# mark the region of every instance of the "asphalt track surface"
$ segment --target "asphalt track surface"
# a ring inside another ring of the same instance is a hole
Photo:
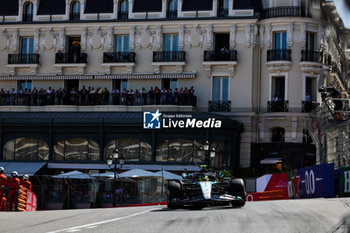
[[[44,233],[49,232],[53,233],[66,232],[94,232],[105,233],[116,232],[121,233],[164,232],[169,233],[178,232],[182,233],[213,232],[248,232],[257,233],[272,232],[291,233],[298,232],[313,233],[332,232],[337,233],[341,232],[350,233],[350,198],[335,198],[329,199],[291,200],[256,202],[248,202],[244,208],[216,207],[208,207],[201,210],[186,209],[182,210],[169,210],[164,206],[133,207],[100,209],[70,210],[27,212],[0,212],[0,232],[7,233]]]

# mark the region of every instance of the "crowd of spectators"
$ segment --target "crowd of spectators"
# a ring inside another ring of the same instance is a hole
[[[39,90],[33,87],[33,90],[20,88],[17,92],[13,87],[12,90],[7,89],[6,92],[2,87],[0,90],[0,105],[18,105],[35,106],[58,105],[140,105],[189,105],[196,106],[196,98],[193,86],[188,89],[187,87],[173,90],[165,88],[161,89],[156,86],[155,88],[151,87],[147,92],[145,88],[139,90],[126,90],[126,88],[119,90],[115,88],[110,92],[107,88],[101,88],[87,87],[83,86],[81,90],[62,88],[55,90],[50,87],[48,89],[40,88]]]

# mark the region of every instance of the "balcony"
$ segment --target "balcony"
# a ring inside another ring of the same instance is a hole
[[[133,52],[105,52],[103,55],[103,62],[106,63],[131,63],[135,62],[135,53]]]
[[[171,19],[176,19],[177,17],[177,11],[175,10],[168,10],[166,14],[166,18]]]
[[[314,51],[302,50],[301,52],[302,56],[301,58],[301,62],[315,62],[322,63],[323,55],[323,53],[318,51]]]
[[[135,53],[133,52],[105,52],[103,55],[103,61],[102,65],[105,69],[105,74],[110,74],[111,72],[111,68],[114,67],[126,67],[127,71],[127,73],[132,74],[133,72],[133,68],[135,65]]]
[[[315,102],[307,101],[302,101],[302,112],[308,112],[306,113],[310,112],[318,106],[319,105]]]
[[[302,12],[301,7],[285,6],[287,7],[277,7],[265,9],[262,15],[262,18],[267,18],[284,17],[300,17],[302,16]]]
[[[206,50],[208,51],[204,51],[204,61],[237,61],[237,51],[235,50],[230,50],[229,53],[226,54],[216,50]]]
[[[34,54],[8,54],[8,65],[5,66],[8,68],[11,75],[15,75],[16,73],[16,68],[21,68],[26,69],[28,70],[24,72],[29,72],[30,75],[36,75],[37,71],[37,69],[39,66],[39,61],[40,55],[38,54],[32,53]]]
[[[33,22],[33,15],[31,14],[24,14],[22,20],[24,22]]]
[[[87,63],[87,54],[85,53],[74,54],[72,53],[56,53],[55,58],[55,63],[57,63],[53,66],[57,68],[57,74],[62,76],[63,72],[63,68],[66,67],[77,68],[77,71],[74,73],[83,74],[84,74],[86,65]]]
[[[39,64],[39,60],[40,56],[39,54],[34,53],[32,54],[9,54],[8,57],[8,64]]]
[[[288,99],[287,101],[281,100],[279,101],[268,101],[267,104],[267,112],[288,112],[289,104]]]
[[[291,50],[289,49],[275,49],[273,50],[268,50],[267,53],[267,61],[291,61]]]
[[[214,101],[209,101],[208,107],[208,111],[211,112],[230,112],[231,110],[231,101],[222,101],[212,100]]]
[[[80,13],[71,13],[70,16],[70,21],[80,21]]]
[[[186,53],[183,51],[156,51],[154,52],[153,53],[153,62],[185,62],[185,57]]]
[[[118,12],[118,20],[120,20],[124,21],[128,20],[128,12]]]

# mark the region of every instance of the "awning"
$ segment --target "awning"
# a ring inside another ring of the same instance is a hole
[[[0,80],[77,80],[75,79],[82,80],[86,80],[93,79],[94,76],[90,75],[65,75],[59,76],[61,75],[51,76],[41,76],[35,75],[31,76],[27,75],[25,76],[0,76]]]
[[[282,161],[282,159],[280,158],[266,158],[262,160],[260,160],[260,164],[274,164],[281,163]]]
[[[52,176],[52,178],[67,179],[67,178],[72,179],[86,179],[90,180],[91,178],[88,174],[80,172],[81,171],[70,171],[72,172],[63,173],[58,175]]]
[[[180,73],[182,74],[177,73],[173,73],[155,74],[127,74],[109,75],[95,75],[94,78],[97,79],[192,79],[196,78],[196,74],[198,73],[189,72],[187,73]]]
[[[177,175],[173,173],[166,171],[160,171],[155,173],[158,174],[164,177],[163,178],[163,179],[168,180],[182,180],[182,176]]]
[[[183,171],[186,169],[190,172],[196,171],[200,171],[199,167],[195,165],[173,165],[151,164],[125,164],[121,170],[129,170],[137,168],[147,170],[157,171],[161,171],[163,169],[167,171]],[[52,163],[48,162],[48,168],[53,169],[68,169],[77,170],[81,169],[98,170],[110,170],[110,169],[107,164],[101,163],[96,164],[88,163],[89,164],[83,163]]]
[[[0,162],[0,167],[4,167],[5,172],[3,173],[7,176],[11,176],[11,172],[13,171],[17,171],[19,175],[19,176],[23,176],[25,174],[29,174],[27,175],[32,176],[44,166],[47,162]]]
[[[148,171],[141,169],[134,169],[127,171],[117,175],[120,177],[137,178],[158,178],[162,176],[158,174]]]

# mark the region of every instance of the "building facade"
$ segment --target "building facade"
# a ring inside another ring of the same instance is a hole
[[[68,128],[59,138],[54,136],[63,113],[76,119],[84,118],[104,120],[103,112],[107,115],[116,112],[120,115],[159,109],[163,112],[183,112],[194,114],[213,112],[211,116],[220,117],[231,122],[225,132],[212,130],[204,133],[205,137],[191,137],[191,132],[185,136],[177,135],[178,141],[174,142],[178,156],[182,156],[178,148],[189,147],[193,158],[198,147],[209,140],[217,150],[221,147],[223,154],[216,163],[218,167],[252,168],[253,172],[265,170],[263,159],[283,160],[286,166],[301,167],[314,162],[316,150],[314,145],[308,145],[309,149],[304,150],[306,142],[308,112],[321,101],[317,90],[323,83],[326,74],[332,73],[327,65],[330,42],[327,37],[328,22],[324,18],[323,2],[310,0],[264,0],[260,1],[216,0],[195,1],[183,0],[124,0],[120,1],[114,0],[40,0],[20,1],[1,1],[4,6],[0,11],[0,86],[3,90],[1,111],[2,115],[1,159],[8,161],[33,159],[19,159],[22,155],[16,152],[17,139],[23,139],[25,147],[33,140],[50,136],[45,147],[37,141],[37,148],[45,148],[44,152],[37,152],[39,160],[48,160],[54,163],[104,161],[105,148],[114,140],[134,137],[125,131],[115,138],[104,139],[105,128],[101,127],[89,138],[84,130],[76,129],[74,138]],[[152,133],[147,133],[148,144],[143,144],[137,136],[139,159],[147,149],[151,153],[145,161],[135,159],[130,155],[129,163],[140,162],[174,164],[172,152],[167,153],[168,159],[160,159],[162,143],[172,144],[169,138],[152,138]],[[94,159],[61,156],[68,150],[65,145],[83,144],[90,148],[100,147],[92,153]],[[52,112],[48,116],[52,121],[39,137],[29,137],[28,132],[34,132],[33,125],[40,124],[40,118],[35,112]],[[74,94],[77,89],[81,91],[84,86],[97,88],[101,95],[92,101],[88,95]],[[74,91],[62,106],[58,104],[57,90],[66,88],[68,93]],[[16,118],[21,126],[12,137],[8,137],[8,124]],[[273,146],[281,143],[291,145],[301,156],[296,159],[281,146]],[[28,91],[44,89],[36,103],[33,95],[27,100]],[[158,99],[147,91],[156,87],[162,89]],[[143,134],[142,123],[133,122],[138,128],[136,133]],[[174,159],[187,164],[193,164],[193,159]],[[131,99],[121,94],[124,89],[130,93]],[[87,112],[95,113],[99,116],[86,116]],[[56,90],[56,96],[51,97],[52,89]],[[123,117],[114,116],[123,123]],[[115,100],[113,93],[120,92]],[[136,143],[126,142],[126,147]],[[173,94],[164,95],[171,89]],[[16,95],[10,95],[13,88]],[[176,87],[181,95],[176,95]]]

